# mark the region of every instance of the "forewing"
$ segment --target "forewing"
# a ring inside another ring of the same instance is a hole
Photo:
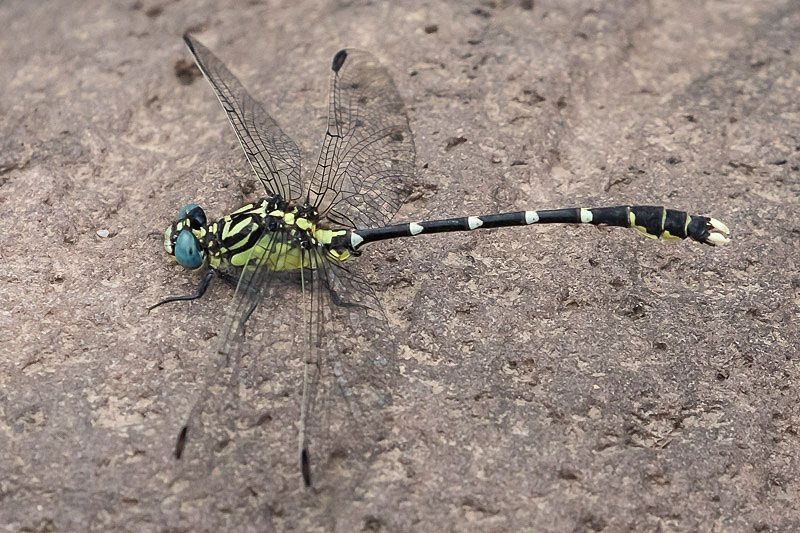
[[[360,229],[386,225],[401,206],[409,192],[409,184],[414,172],[415,148],[403,102],[386,69],[379,64],[376,58],[367,52],[349,49],[338,52],[333,60],[330,87],[328,124],[319,159],[309,189],[309,202],[317,207],[321,215],[340,225]]]
[[[252,169],[263,185],[269,195],[279,194],[284,200],[298,200],[302,194],[303,188],[301,180],[299,151],[297,145],[281,129],[274,119],[248,93],[239,81],[216,56],[203,45],[188,35],[184,35],[184,39],[199,68],[213,88],[238,138]]]

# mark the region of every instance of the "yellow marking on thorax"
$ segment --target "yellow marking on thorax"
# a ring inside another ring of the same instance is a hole
[[[234,226],[231,226],[231,224],[226,224],[223,230],[221,237],[222,240],[225,240],[235,235],[240,233],[249,225],[253,223],[252,217],[247,217],[238,223]]]
[[[248,242],[250,238],[250,234],[246,233],[239,241],[232,245],[226,248],[229,251],[233,251],[243,246]],[[254,231],[258,228],[258,224],[254,223],[253,222],[251,230]]]
[[[245,213],[253,209],[255,205],[255,204],[250,203],[252,204],[247,204],[232,212],[230,216]]]
[[[230,261],[233,266],[242,267],[249,263],[253,267],[265,268],[278,271],[295,270],[302,268],[317,268],[316,254],[310,253],[290,243],[275,242],[274,235],[265,235],[255,246],[232,256]]]
[[[319,254],[303,250],[295,243],[278,242],[273,234],[267,234],[254,246],[232,254],[228,260],[233,267],[262,268],[279,271],[296,270],[302,268],[318,268]],[[282,219],[290,235],[296,235],[300,232],[305,232],[310,236],[312,244],[317,246],[330,244],[333,238],[347,234],[347,230],[335,230],[319,229],[307,218],[297,216],[297,209],[290,212],[274,210],[267,215]],[[352,255],[346,250],[340,252],[328,250],[325,259],[336,261],[344,261]],[[245,229],[247,223],[253,223],[253,230],[258,225],[249,217],[244,224],[241,223],[232,228],[227,228],[226,235],[233,235]],[[209,265],[213,268],[220,268],[223,254],[216,254],[209,257]],[[249,235],[244,235],[243,239],[227,249],[232,252],[246,244]],[[210,226],[209,231],[213,232],[214,228]]]

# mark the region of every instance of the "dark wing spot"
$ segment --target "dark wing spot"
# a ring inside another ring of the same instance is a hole
[[[175,455],[176,459],[181,459],[182,454],[185,447],[187,436],[188,426],[183,426],[180,431],[178,437],[176,444]]]
[[[306,486],[308,487],[311,486],[311,481],[310,464],[309,457],[307,449],[304,448],[301,453],[301,466],[302,476]]]
[[[332,61],[332,69],[335,73],[339,71],[343,65],[347,57],[347,50],[341,50],[336,53]]]

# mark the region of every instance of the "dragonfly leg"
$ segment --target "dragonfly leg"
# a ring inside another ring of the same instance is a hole
[[[338,307],[351,308],[358,308],[367,311],[371,309],[368,306],[361,304],[346,301],[340,296],[336,290],[331,287],[328,287],[332,303]]]
[[[239,321],[241,333],[243,337],[246,335],[246,323],[249,319],[252,314],[258,306],[258,300],[254,300],[247,311],[244,315]]]
[[[167,303],[179,301],[188,301],[198,299],[202,297],[206,291],[215,272],[213,268],[209,270],[204,278],[198,286],[195,294],[173,297],[169,297],[148,308],[148,312],[155,308]]]

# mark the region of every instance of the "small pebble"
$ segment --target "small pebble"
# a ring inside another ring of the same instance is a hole
[[[96,232],[97,235],[102,238],[106,238],[108,237],[110,233],[109,230],[105,229],[101,229]]]

